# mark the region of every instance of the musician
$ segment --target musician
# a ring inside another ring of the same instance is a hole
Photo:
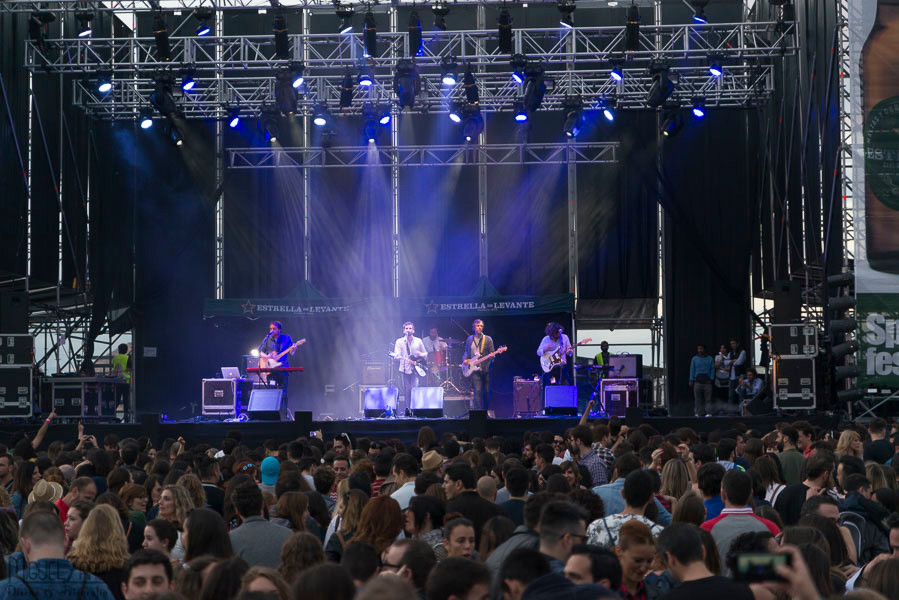
[[[427,358],[427,352],[421,339],[414,336],[415,331],[414,324],[406,321],[403,326],[403,336],[395,341],[394,354],[402,379],[402,386],[407,407],[411,405],[411,390],[418,385],[418,376],[414,368],[416,360]]]
[[[569,360],[568,352],[572,347],[569,337],[564,333],[564,329],[559,323],[549,322],[545,329],[545,336],[542,340],[537,350],[538,357],[542,357],[547,353],[554,354],[558,351],[560,355],[561,364],[555,367],[548,372],[543,374],[543,382],[544,388],[552,384],[563,385],[574,385],[574,379],[572,369],[573,360]]]
[[[492,338],[484,333],[484,322],[479,319],[475,319],[472,324],[473,334],[466,339],[464,347],[463,363],[468,364],[480,357],[495,352],[494,345]],[[471,377],[474,394],[471,405],[471,409],[476,410],[487,408],[490,392],[490,371],[492,367],[493,359],[479,364],[480,369],[472,372]]]
[[[609,345],[607,341],[602,341],[600,344],[601,351],[594,356],[594,365],[597,366],[603,367],[600,372],[600,377],[607,377],[610,373],[610,358]]]
[[[447,343],[438,334],[438,329],[432,326],[429,331],[429,336],[422,339],[424,347],[428,354],[428,361],[429,365],[428,374],[428,385],[436,386],[440,385],[441,379],[441,371],[445,369],[446,361],[446,357],[445,353],[448,347]],[[436,359],[436,353],[444,352],[444,360],[438,363]]]
[[[447,343],[438,334],[438,329],[435,327],[431,327],[429,331],[429,336],[422,340],[426,351],[429,355],[435,352],[447,351]]]
[[[258,349],[260,357],[265,356],[272,358],[293,345],[293,342],[290,336],[282,333],[282,324],[276,320],[269,323],[269,333],[263,340]],[[272,381],[279,387],[284,390],[282,396],[282,405],[287,406],[287,393],[289,377],[289,373],[283,372],[273,372],[268,375],[268,381]],[[279,368],[285,368],[289,367],[289,357],[295,354],[297,348],[293,348],[278,360],[281,364]]]

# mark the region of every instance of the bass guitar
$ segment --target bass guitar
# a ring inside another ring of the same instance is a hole
[[[545,373],[549,373],[554,368],[561,364],[562,360],[561,348],[553,352],[546,352],[540,357],[540,361],[542,369]],[[566,356],[571,354],[576,347],[590,343],[593,338],[588,338],[579,342],[567,350]]]
[[[426,357],[411,357],[407,358],[397,354],[393,352],[388,352],[388,357],[389,356],[395,360],[400,360],[405,361],[411,364],[419,377],[425,377],[426,373],[425,369],[421,366],[420,361],[426,360]]]
[[[281,352],[277,354],[273,352],[268,354],[261,354],[259,358],[258,367],[260,370],[273,369],[279,367],[283,364],[280,359],[288,353],[304,344],[307,340],[303,338],[290,346]],[[262,381],[267,382],[268,375],[265,371],[261,371],[259,376]]]
[[[496,356],[504,352],[508,349],[507,346],[502,346],[493,352],[482,357],[476,352],[473,357],[463,362],[461,366],[462,370],[462,374],[466,377],[470,377],[473,372],[481,370],[480,368],[480,364],[491,359]]]

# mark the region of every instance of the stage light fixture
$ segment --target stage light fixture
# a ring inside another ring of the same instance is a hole
[[[684,121],[682,113],[680,109],[676,107],[672,107],[666,111],[661,127],[660,132],[664,137],[672,138],[680,132],[684,126]]]
[[[421,55],[423,51],[423,46],[421,22],[417,10],[413,7],[412,11],[410,12],[408,24],[409,55],[414,56]]]
[[[693,98],[692,112],[695,117],[700,119],[706,117],[706,102],[705,98],[699,97]]]
[[[363,87],[370,87],[374,82],[373,70],[368,64],[362,63],[359,68],[358,84]]]
[[[581,98],[576,96],[566,96],[563,102],[563,111],[565,115],[563,129],[566,136],[572,138],[576,137],[582,128],[584,123],[583,110],[583,104]]]
[[[177,125],[170,117],[167,124],[167,134],[170,140],[175,146],[180,147],[184,144],[183,136]]]
[[[169,40],[166,23],[161,13],[157,12],[154,16],[153,26],[156,55],[157,60],[166,62],[171,61]]]
[[[461,123],[462,119],[463,109],[460,103],[456,102],[452,102],[450,106],[448,114],[449,118],[455,123]]]
[[[174,83],[172,76],[167,73],[156,74],[154,78],[155,89],[149,98],[151,104],[162,116],[168,116],[177,113],[178,109],[172,91],[172,87]]]
[[[364,15],[363,29],[364,57],[376,57],[378,53],[377,50],[377,25],[373,14],[370,10]]]
[[[698,24],[705,24],[708,22],[704,12],[705,7],[709,4],[709,0],[689,0],[689,3],[693,10],[693,21]]]
[[[615,118],[615,110],[617,106],[617,98],[613,97],[601,98],[599,101],[599,106],[605,119],[610,122],[614,122]]]
[[[369,143],[375,143],[376,141],[378,130],[377,125],[377,121],[375,117],[375,110],[373,104],[368,103],[363,106],[362,112],[363,122],[363,138]]]
[[[279,116],[277,110],[270,106],[263,108],[260,120],[263,136],[267,142],[276,142],[280,134]]]
[[[557,0],[557,8],[561,14],[560,19],[560,25],[565,28],[574,28],[573,13],[576,8],[575,0]]]
[[[538,110],[542,103],[546,90],[546,86],[544,78],[544,69],[540,63],[534,63],[527,66],[525,70],[524,87],[524,92],[523,99],[525,108],[530,112]]]
[[[343,34],[351,33],[353,30],[352,20],[354,16],[355,10],[352,5],[345,5],[337,1],[335,4],[335,12],[340,21],[338,28],[338,33]]]
[[[407,107],[412,108],[414,104],[416,95],[420,84],[414,64],[410,59],[401,59],[397,62],[396,71],[394,77],[394,90],[399,100],[399,104],[401,108]]]
[[[516,54],[511,57],[510,63],[512,70],[512,79],[518,84],[522,84],[525,79],[525,74],[524,72],[527,65],[526,57],[522,54]]]
[[[463,83],[467,102],[470,104],[479,104],[479,92],[475,76],[471,69],[470,65],[467,65],[463,78]]]
[[[514,115],[514,120],[519,123],[523,123],[528,120],[528,116],[527,112],[524,107],[523,103],[520,100],[515,102],[513,109]]]
[[[195,70],[191,67],[183,69],[180,73],[182,91],[189,92],[194,89],[196,84],[195,75]]]
[[[28,23],[28,30],[29,38],[34,41],[39,48],[44,48],[44,42],[47,25],[56,20],[55,14],[47,11],[38,10],[31,12]]]
[[[145,130],[151,128],[153,124],[152,116],[153,114],[151,107],[145,107],[140,110],[138,122],[140,127]]]
[[[233,129],[239,125],[240,119],[240,106],[235,106],[231,107],[226,105],[227,119],[229,127]]]
[[[617,64],[613,64],[610,74],[610,76],[614,81],[619,82],[623,81],[623,71],[621,66]]]
[[[380,125],[384,125],[385,126],[389,124],[391,120],[391,114],[389,105],[384,104],[378,107],[378,113],[379,117],[378,121]]]
[[[290,58],[291,50],[287,24],[285,18],[280,11],[274,16],[273,23],[273,31],[275,47],[275,54],[277,59],[286,60]]]
[[[723,75],[723,69],[720,62],[716,59],[712,59],[709,68],[709,73],[712,77],[719,78]]]
[[[342,108],[347,108],[352,105],[354,88],[353,78],[348,71],[344,76],[341,84],[339,106]]]
[[[463,135],[467,143],[471,142],[480,135],[484,128],[484,121],[480,109],[477,105],[466,105],[463,110]]]
[[[497,18],[498,51],[503,54],[511,54],[513,47],[513,39],[512,24],[513,20],[510,13],[504,5]]]
[[[669,67],[662,65],[653,65],[650,69],[652,73],[653,80],[647,98],[647,103],[650,107],[657,108],[663,105],[672,94],[674,89],[674,84],[669,77]]]
[[[293,86],[293,75],[289,69],[283,68],[276,74],[275,95],[275,100],[277,108],[284,116],[291,117],[296,113],[297,95],[297,91]]]
[[[444,86],[454,86],[457,82],[457,76],[458,64],[453,56],[445,56],[441,61],[441,70],[442,74],[441,79]]]
[[[434,26],[434,30],[447,31],[446,16],[450,13],[450,8],[448,4],[445,0],[439,0],[432,5],[432,11],[435,17]]]
[[[313,123],[319,127],[323,127],[327,125],[330,119],[330,115],[327,109],[328,108],[320,104],[315,106],[314,110]]]
[[[304,84],[304,75],[305,67],[303,63],[298,61],[292,61],[289,66],[289,68],[292,78],[292,87],[298,89]]]
[[[112,81],[112,75],[111,71],[107,70],[98,71],[97,78],[97,90],[101,93],[105,94],[111,91],[113,86]]]
[[[194,11],[194,15],[198,22],[196,33],[198,37],[208,36],[211,32],[210,20],[212,19],[213,13],[212,9],[208,7],[199,7]]]
[[[625,49],[629,51],[638,51],[640,44],[640,16],[639,7],[633,4],[627,8],[626,19],[625,42]]]
[[[78,38],[85,38],[92,35],[92,27],[91,22],[95,15],[89,11],[76,11],[75,16],[78,26]]]

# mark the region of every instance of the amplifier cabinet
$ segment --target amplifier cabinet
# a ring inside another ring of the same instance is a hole
[[[615,378],[642,378],[642,355],[636,354],[611,354],[609,362],[613,368],[610,375]]]
[[[52,398],[53,408],[59,417],[104,418],[115,418],[116,404],[116,385],[124,385],[124,380],[104,378],[50,378],[52,382]]]
[[[0,367],[0,417],[4,418],[17,417],[27,417],[32,416],[32,375],[30,366],[23,367]]]
[[[816,387],[815,358],[798,358],[788,359],[778,358],[773,361],[773,382],[774,404],[775,408],[791,410],[816,409]]]
[[[543,400],[542,379],[528,379],[520,377],[515,377],[513,381],[513,412],[514,416],[534,416],[540,413],[543,408]]]
[[[240,411],[239,405],[236,403],[237,397],[236,381],[233,379],[202,379],[202,415],[207,416],[238,415]]]
[[[33,350],[34,348],[34,340],[31,334],[0,334],[0,366],[31,366],[34,362]]]
[[[626,417],[626,412],[628,407],[639,407],[639,379],[633,378],[617,378],[615,379],[607,378],[602,381],[601,388],[601,395],[606,412],[609,416]]]
[[[388,364],[384,361],[364,361],[362,364],[362,385],[381,386],[387,385],[388,380]]]

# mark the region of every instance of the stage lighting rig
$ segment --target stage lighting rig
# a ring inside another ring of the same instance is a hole
[[[470,65],[467,65],[463,78],[463,83],[467,102],[470,104],[479,104],[479,92],[475,76],[471,69]]]
[[[615,118],[615,110],[617,106],[617,97],[611,96],[613,97],[599,98],[599,107],[605,119],[610,122],[614,122]]]
[[[42,49],[44,48],[44,38],[48,25],[56,20],[56,16],[49,12],[37,10],[31,13],[29,18],[28,25],[29,38],[34,41],[37,46]]]
[[[172,75],[166,72],[158,73],[154,78],[155,91],[151,94],[149,98],[151,105],[162,115],[167,117],[178,112],[178,108],[172,93],[172,89],[174,82]]]
[[[145,107],[140,110],[139,115],[138,121],[140,128],[145,130],[151,128],[153,124],[153,119],[152,121],[153,113],[151,107]]]
[[[338,28],[338,33],[343,34],[351,33],[353,30],[352,20],[356,11],[353,6],[349,4],[342,4],[339,0],[335,0],[335,11],[337,16],[340,21]]]
[[[374,81],[373,68],[363,61],[360,65],[359,68],[358,84],[362,87],[369,88],[373,85]]]
[[[207,7],[198,7],[194,12],[194,16],[198,22],[196,33],[197,37],[202,37],[207,36],[211,33],[212,29],[210,25],[210,21],[213,16],[213,12],[211,8]]]
[[[112,73],[109,69],[104,69],[97,72],[97,90],[101,93],[105,94],[111,91],[113,86],[112,79]]]
[[[192,67],[188,67],[181,70],[180,74],[182,91],[189,92],[193,90],[196,86],[195,73],[195,69]]]
[[[275,100],[278,110],[285,116],[290,117],[294,116],[296,112],[297,96],[297,91],[293,84],[294,77],[289,68],[283,68],[276,74],[275,93]]]
[[[305,66],[302,62],[296,61],[292,61],[289,66],[289,70],[291,75],[291,84],[294,89],[298,89],[304,84],[304,78]]]
[[[378,107],[378,120],[379,124],[385,126],[390,124],[391,118],[390,106],[386,104],[383,104]]]
[[[683,129],[685,122],[680,108],[676,106],[673,106],[666,109],[660,132],[664,137],[673,138]]]
[[[414,63],[408,59],[400,59],[397,63],[393,86],[401,108],[411,108],[414,106],[415,98],[420,89],[420,83]]]
[[[640,16],[639,7],[634,3],[628,7],[626,15],[625,49],[629,51],[638,51],[640,43]]]
[[[522,54],[516,54],[511,57],[510,63],[512,70],[512,77],[515,82],[519,84],[523,83],[525,79],[525,69],[527,65],[526,57]]]
[[[583,108],[583,104],[581,98],[577,96],[566,96],[563,102],[563,111],[565,115],[563,130],[566,136],[570,138],[576,137],[583,127],[584,123]]]
[[[265,140],[271,142],[276,142],[280,134],[279,115],[277,110],[273,107],[269,106],[264,106],[260,118],[260,125],[262,130],[262,134]]]
[[[501,54],[511,54],[513,49],[513,39],[512,24],[513,20],[509,11],[504,5],[500,11],[497,21],[498,43],[498,49]]]
[[[527,112],[524,108],[523,102],[518,99],[513,106],[514,120],[519,123],[523,123],[528,120],[528,116]]]
[[[457,82],[457,77],[458,65],[456,59],[452,56],[445,56],[441,61],[441,72],[442,74],[441,79],[444,86],[454,86]]]
[[[287,24],[284,15],[278,10],[274,17],[272,26],[275,46],[275,55],[277,59],[286,60],[290,58],[291,50]]]
[[[342,108],[347,108],[352,105],[354,89],[353,79],[349,71],[347,71],[344,76],[342,81],[340,93],[339,106]]]
[[[617,63],[613,63],[610,73],[610,77],[617,82],[621,82],[623,79],[623,69],[621,65]]]
[[[466,105],[463,109],[462,119],[463,121],[463,135],[467,143],[470,142],[480,135],[484,128],[484,120],[481,114],[480,107],[476,105]]]
[[[434,30],[447,31],[446,16],[450,13],[450,8],[448,4],[445,0],[438,0],[431,7],[433,13],[435,17],[434,26]]]
[[[80,10],[75,12],[75,18],[78,24],[78,38],[84,38],[92,36],[92,27],[91,23],[94,17],[92,12],[85,10]]]
[[[167,62],[171,60],[169,39],[166,22],[161,12],[157,11],[154,15],[153,22],[154,40],[157,60]]]
[[[448,115],[451,121],[458,124],[462,122],[463,108],[462,104],[459,102],[452,102],[449,109]]]
[[[704,12],[705,7],[709,4],[709,0],[689,0],[689,3],[694,12],[693,17],[693,21],[698,24],[705,24],[708,22]]]
[[[180,130],[177,125],[170,116],[167,122],[167,135],[170,140],[175,146],[180,147],[184,144],[183,136]]]
[[[658,108],[664,104],[672,94],[675,86],[669,77],[669,66],[659,63],[655,63],[649,67],[653,80],[647,98],[647,104],[653,108]]]
[[[709,57],[709,67],[708,71],[710,76],[717,78],[720,78],[723,74],[722,60],[720,56],[712,53]]]
[[[317,104],[314,108],[313,113],[313,123],[318,127],[325,127],[329,122],[331,117],[327,107],[321,104]]]
[[[239,125],[240,119],[240,106],[231,106],[227,105],[224,107],[227,114],[227,121],[230,128],[234,129]]]
[[[700,119],[706,116],[706,99],[701,97],[697,97],[693,99],[692,108],[692,112],[695,117]]]
[[[364,56],[369,57],[375,57],[378,55],[377,48],[377,27],[375,18],[373,12],[370,10],[365,13],[363,24],[363,34]]]
[[[566,28],[574,28],[573,13],[576,8],[575,0],[557,0],[557,8],[561,14],[560,19],[560,25]]]
[[[417,56],[422,54],[423,50],[421,21],[418,13],[414,6],[411,12],[410,12],[408,24],[409,56]]]
[[[543,99],[547,88],[544,77],[545,72],[541,63],[529,63],[524,72],[524,91],[523,100],[525,108],[530,112],[538,110],[542,104]]]
[[[369,143],[375,143],[376,141],[378,130],[374,106],[367,102],[363,107],[362,111],[363,123],[363,138]]]

